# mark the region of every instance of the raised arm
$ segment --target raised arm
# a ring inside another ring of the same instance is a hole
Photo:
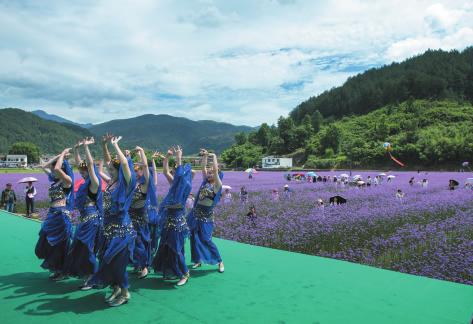
[[[99,189],[99,180],[95,172],[94,167],[94,162],[93,158],[89,149],[89,145],[95,143],[95,141],[93,137],[91,138],[86,138],[83,142],[87,165],[90,181],[90,188],[91,192],[95,194]]]
[[[200,155],[202,156],[202,160],[201,164],[202,168],[202,172],[203,180],[207,179],[207,168],[208,156],[209,154],[207,150],[203,149],[200,150]]]
[[[153,172],[153,178],[154,186],[156,187],[158,184],[158,176],[157,172],[156,163],[154,159],[154,154],[153,157],[151,160]]]
[[[169,184],[172,184],[174,178],[169,169],[169,159],[173,154],[172,148],[171,150],[170,148],[167,152],[166,156],[161,156],[163,159],[163,173]]]
[[[46,163],[41,165],[41,169],[48,175],[52,173],[52,164],[55,163],[58,158],[59,158],[60,154],[51,159],[47,162]]]
[[[82,144],[83,144],[82,141],[79,141],[78,143],[74,145],[73,150],[75,162],[76,166],[79,166],[82,162],[82,158],[81,160],[79,149]]]
[[[219,171],[217,157],[215,153],[210,153],[209,155],[212,159],[213,166],[212,171],[213,171],[214,179],[216,185],[215,188],[217,191],[222,187],[222,183],[220,178],[219,175]]]
[[[112,135],[108,133],[102,137],[102,143],[103,157],[106,164],[107,165],[109,165],[111,161],[111,156],[108,149],[108,142],[112,139]]]
[[[149,184],[150,176],[147,159],[145,153],[144,149],[138,146],[135,149],[139,155],[141,162],[143,165],[143,174],[145,178],[145,189],[147,190]]]
[[[174,150],[176,157],[176,167],[178,167],[182,165],[182,156],[183,152],[181,147],[178,144],[174,149]]]
[[[63,162],[66,155],[70,153],[71,149],[71,148],[66,148],[60,155],[55,165],[54,170],[55,175],[63,182],[63,187],[66,188],[70,188],[72,185],[72,180],[70,176],[65,173],[62,169]]]
[[[98,168],[99,176],[108,183],[110,182],[111,178],[104,172],[103,165],[103,160],[100,160],[99,163]]]
[[[130,168],[128,164],[128,161],[126,157],[120,148],[118,144],[118,143],[121,139],[121,137],[114,137],[111,139],[111,143],[115,149],[122,168],[124,177],[126,182],[128,186],[129,185],[131,180],[131,172]]]

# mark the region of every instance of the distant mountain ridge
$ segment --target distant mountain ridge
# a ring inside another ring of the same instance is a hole
[[[12,144],[23,141],[31,142],[37,145],[40,149],[41,153],[57,154],[65,148],[71,147],[78,139],[93,135],[86,129],[72,124],[64,123],[60,123],[53,121],[43,119],[32,113],[20,109],[12,108],[0,109],[0,152],[7,153]]]
[[[203,147],[211,149],[219,153],[233,144],[235,134],[242,132],[249,132],[255,128],[244,126],[236,126],[231,124],[207,120],[194,121],[181,117],[175,117],[163,114],[159,115],[149,114],[127,119],[114,120],[99,124],[91,125],[87,129],[64,118],[38,110],[31,112],[13,108],[0,109],[0,153],[6,153],[13,143],[20,141],[31,141],[40,147],[42,153],[57,153],[66,147],[70,147],[80,139],[89,136],[95,136],[98,142],[102,135],[109,132],[123,137],[122,147],[130,149],[139,146],[149,150],[158,150],[163,151],[174,145],[180,145],[184,148],[185,154],[195,154]]]
[[[126,119],[114,120],[100,124],[94,125],[90,128],[91,132],[98,136],[108,132],[123,136],[123,142],[126,147],[142,146],[148,149],[164,151],[171,146],[176,144],[181,145],[184,149],[186,154],[192,154],[196,153],[203,147],[212,149],[219,153],[233,144],[235,134],[241,132],[250,132],[254,128],[246,126],[237,126],[227,123],[206,120],[194,121],[186,118],[173,116],[162,114],[158,115],[148,114],[132,118]]]
[[[58,116],[59,115],[50,114],[42,110],[35,110],[30,112],[41,118],[47,120],[56,121],[54,122],[70,124],[82,127],[83,128],[89,128],[94,125],[90,123],[82,124],[74,122],[62,117]]]

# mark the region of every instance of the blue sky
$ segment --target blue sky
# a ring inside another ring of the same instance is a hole
[[[416,55],[430,48],[461,49],[473,44],[473,1],[375,1],[231,0],[117,1],[82,1],[71,4],[65,1],[0,1],[0,107],[17,107],[29,110],[40,109],[79,122],[98,122],[150,113],[165,113],[197,120],[208,119],[255,126],[263,122],[274,123],[280,115],[285,115],[303,100],[343,83],[348,77],[368,69]]]

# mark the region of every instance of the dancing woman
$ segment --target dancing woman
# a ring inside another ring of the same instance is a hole
[[[215,244],[212,240],[212,234],[214,226],[214,220],[213,209],[220,199],[222,191],[222,183],[223,173],[218,171],[218,163],[216,155],[212,153],[208,153],[205,149],[201,149],[202,163],[202,167],[203,181],[200,187],[194,207],[188,217],[188,224],[190,228],[191,259],[194,264],[192,268],[195,269],[199,267],[204,263],[214,265],[218,264],[218,272],[224,273],[224,266],[219,252]],[[209,155],[212,159],[213,165],[211,169],[207,171],[207,162]]]
[[[66,261],[66,273],[72,276],[88,278],[97,271],[96,250],[101,226],[100,221],[103,215],[103,196],[101,188],[101,179],[88,146],[95,143],[94,138],[87,138],[74,146],[74,154],[76,165],[79,165],[79,171],[84,180],[77,191],[75,200],[76,206],[80,213],[79,219],[79,223],[76,228],[72,245]],[[80,146],[84,147],[86,161],[82,161],[79,150]],[[85,282],[79,289],[86,290],[93,288]]]
[[[181,286],[187,283],[189,276],[189,272],[185,261],[184,244],[189,232],[186,220],[185,203],[192,186],[192,170],[189,164],[182,166],[182,150],[178,146],[174,151],[176,155],[176,169],[173,176],[169,170],[169,157],[173,155],[173,151],[169,150],[163,161],[163,165],[165,176],[171,183],[168,193],[160,205],[159,212],[161,219],[161,237],[157,253],[153,261],[153,267],[156,272],[161,272],[165,280],[179,279],[176,286]]]
[[[137,178],[136,185],[129,212],[134,228],[137,234],[135,241],[135,245],[133,255],[133,265],[139,272],[139,279],[145,278],[148,274],[148,267],[151,261],[151,241],[148,214],[148,206],[151,205],[151,200],[153,200],[153,206],[157,205],[154,183],[154,179],[150,179],[150,173],[144,150],[140,146],[135,149],[139,156],[140,162],[135,164],[135,170]]]
[[[72,230],[70,215],[74,205],[73,186],[74,177],[73,171],[66,158],[69,154],[71,148],[67,148],[60,154],[41,167],[46,174],[47,174],[51,185],[48,191],[50,205],[47,217],[42,224],[39,234],[39,239],[35,248],[35,253],[38,258],[44,260],[40,266],[52,272],[50,278],[56,281],[64,279],[65,275],[63,273],[66,256],[68,252]],[[51,167],[55,163],[54,168]]]
[[[107,134],[104,138],[103,145],[104,157],[110,176],[108,185],[104,193],[103,199],[104,205],[103,233],[104,237],[104,244],[101,248],[99,269],[87,283],[95,287],[100,286],[110,286],[114,289],[112,293],[106,300],[110,306],[119,306],[127,303],[130,297],[128,290],[129,285],[126,267],[133,252],[134,242],[136,235],[128,213],[129,208],[132,200],[136,182],[132,161],[123,154],[118,144],[122,137],[113,137]],[[116,151],[118,158],[111,160],[107,145],[109,141]]]

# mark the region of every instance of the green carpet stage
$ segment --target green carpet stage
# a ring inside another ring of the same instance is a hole
[[[77,291],[79,281],[72,279],[54,284],[48,280],[48,273],[39,268],[40,262],[33,253],[40,223],[5,213],[0,213],[0,323],[152,323],[383,323],[427,323],[431,324],[468,323],[473,310],[473,287],[403,274],[340,261],[258,247],[222,240],[216,240],[224,258],[226,269],[224,274],[217,273],[214,267],[204,267],[197,271],[193,271],[188,285],[177,289],[170,283],[164,283],[153,275],[141,281],[130,275],[132,299],[128,305],[111,309],[103,301],[106,290]]]

